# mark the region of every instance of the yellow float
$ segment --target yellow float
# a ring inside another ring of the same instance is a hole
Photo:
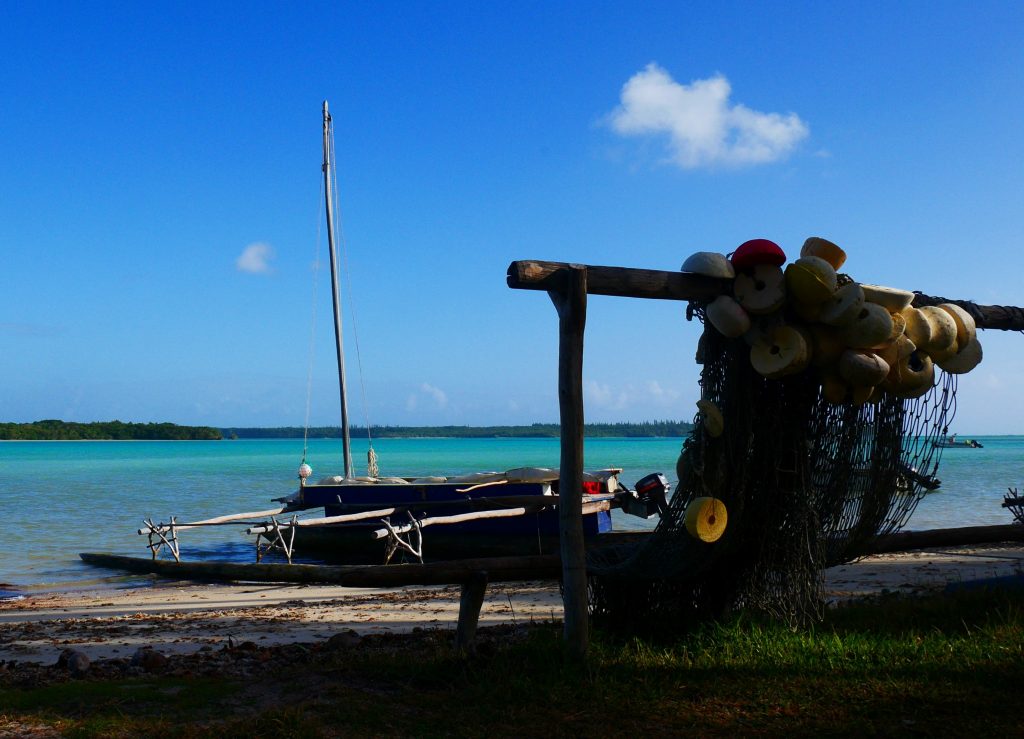
[[[712,497],[697,497],[687,507],[685,511],[685,527],[690,535],[703,542],[712,543],[720,539],[726,530],[728,517],[725,504],[719,499]]]

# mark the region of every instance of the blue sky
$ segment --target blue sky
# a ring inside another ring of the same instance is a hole
[[[4,3],[0,4],[0,400],[1,420],[131,420],[223,425],[302,425],[305,419],[315,258],[327,259],[320,206],[320,104],[327,98],[334,114],[341,203],[360,350],[349,347],[352,420],[377,424],[509,424],[557,420],[555,312],[545,295],[505,287],[508,262],[528,258],[672,270],[695,250],[730,251],[747,238],[771,237],[794,258],[807,235],[830,237],[850,254],[845,270],[860,280],[986,303],[1023,305],[1024,156],[1024,5],[1012,2],[806,3]],[[685,322],[683,304],[596,297],[590,299],[584,374],[588,421],[691,418],[698,393],[694,351],[699,327]],[[986,331],[984,364],[962,380],[955,431],[1024,434],[1024,336]],[[318,272],[311,423],[337,423],[327,269]]]

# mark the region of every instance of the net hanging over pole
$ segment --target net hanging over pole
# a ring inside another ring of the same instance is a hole
[[[935,485],[943,440],[956,410],[957,377],[982,359],[971,316],[947,305],[923,309],[941,313],[933,318],[910,306],[914,294],[889,288],[862,287],[820,258],[798,260],[783,272],[781,249],[767,241],[779,254],[778,261],[739,265],[736,257],[703,260],[704,273],[728,280],[735,264],[733,294],[690,303],[687,314],[705,324],[696,359],[701,363],[699,412],[677,462],[678,486],[653,535],[643,544],[591,551],[589,561],[591,615],[613,627],[627,628],[639,618],[664,626],[713,618],[735,608],[752,608],[795,624],[816,621],[823,609],[823,570],[854,559],[874,537],[897,532],[907,522],[922,496]],[[870,385],[858,386],[861,377],[873,377]],[[828,341],[838,339],[834,353]],[[805,279],[804,266],[815,280]]]

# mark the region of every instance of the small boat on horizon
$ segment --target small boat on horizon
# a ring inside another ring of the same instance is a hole
[[[957,440],[957,435],[953,434],[934,441],[932,446],[940,448],[983,448],[983,445],[975,439],[969,439]]]

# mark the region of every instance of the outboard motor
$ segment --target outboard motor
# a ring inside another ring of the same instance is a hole
[[[666,477],[661,473],[653,473],[644,477],[636,483],[635,492],[623,501],[622,508],[625,513],[643,518],[649,518],[656,513],[663,515],[667,512],[668,506],[667,496],[670,486]]]

